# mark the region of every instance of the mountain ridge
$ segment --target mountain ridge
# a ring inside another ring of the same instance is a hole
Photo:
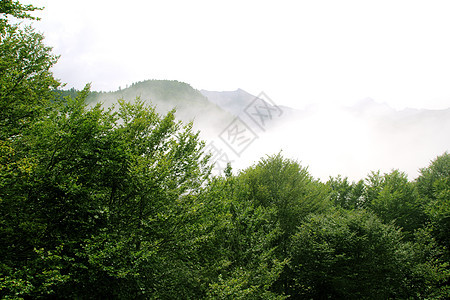
[[[176,117],[184,122],[194,120],[194,129],[200,131],[201,138],[227,154],[234,167],[242,169],[258,158],[281,150],[292,157],[301,158],[305,165],[315,167],[311,171],[314,176],[324,179],[330,175],[345,174],[354,179],[363,178],[375,167],[387,172],[394,168],[404,170],[412,177],[417,176],[418,167],[426,164],[431,157],[435,157],[450,149],[450,108],[441,110],[431,109],[407,109],[397,110],[384,103],[380,103],[370,98],[363,99],[351,106],[331,107],[310,106],[304,109],[296,109],[275,103],[263,94],[255,96],[242,89],[220,92],[195,89],[187,83],[163,80],[149,80],[132,84],[126,88],[111,92],[92,92],[88,98],[90,104],[101,103],[108,107],[120,99],[132,101],[137,97],[156,107],[157,113],[164,113],[176,107]],[[252,143],[245,148],[245,152],[233,150],[232,144],[238,132],[244,128],[252,133]]]

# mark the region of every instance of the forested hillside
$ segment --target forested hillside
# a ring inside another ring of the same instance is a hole
[[[356,183],[340,176],[321,181],[315,178],[297,161],[278,154],[255,159],[255,164],[239,172],[234,172],[229,165],[221,176],[211,176],[208,156],[203,155],[205,146],[191,124],[178,121],[174,110],[162,112],[138,99],[126,102],[126,92],[109,95],[117,98],[114,109],[92,102],[88,86],[82,91],[63,98],[55,90],[61,85],[50,72],[57,59],[43,42],[43,36],[31,28],[9,22],[10,17],[29,18],[35,7],[4,0],[0,6],[0,62],[0,298],[5,299],[371,299],[448,299],[450,295],[450,153],[443,153],[421,169],[419,178],[412,181],[399,169],[385,174],[375,171]],[[173,81],[174,92],[165,84],[160,90],[160,96],[176,107],[179,94],[191,90],[185,85]],[[160,83],[149,81],[131,86]],[[200,93],[196,101],[204,103]]]
[[[185,83],[177,81],[161,80],[148,80],[140,82],[134,83],[128,87],[112,92],[91,92],[87,98],[87,101],[91,106],[101,102],[104,107],[110,107],[117,103],[118,98],[128,101],[134,101],[137,97],[146,103],[154,106],[157,113],[165,114],[174,109],[177,111],[176,118],[186,123],[194,121],[194,128],[198,130],[201,128],[203,133],[208,136],[217,135],[217,131],[222,129],[223,125],[232,121],[232,115],[223,110],[219,107],[211,102],[198,91],[194,89],[189,85]]]

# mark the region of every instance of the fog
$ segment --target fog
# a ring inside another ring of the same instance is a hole
[[[114,90],[130,82],[149,78],[182,80],[199,89],[230,90],[240,87],[254,94],[265,91],[279,104],[300,108],[310,103],[332,103],[349,104],[368,96],[397,108],[447,108],[450,103],[448,84],[450,80],[450,45],[447,41],[450,25],[448,14],[450,2],[441,0],[431,2],[402,0],[398,1],[381,0],[372,2],[350,0],[338,1],[227,1],[149,1],[131,0],[126,2],[101,0],[91,1],[27,0],[38,6],[47,6],[44,10],[35,13],[43,20],[34,24],[46,37],[46,41],[61,58],[53,70],[55,76],[72,87],[80,89],[89,81],[95,90]]]
[[[230,161],[235,171],[246,168],[263,157],[281,152],[284,157],[299,161],[303,167],[307,167],[313,176],[325,181],[331,176],[341,175],[352,180],[364,179],[371,171],[380,171],[384,173],[397,169],[406,173],[411,180],[419,176],[419,169],[427,166],[432,159],[450,149],[450,110],[418,110],[414,109],[398,110],[370,99],[363,99],[352,107],[336,106],[313,106],[303,110],[294,110],[284,107],[279,117],[274,114],[269,118],[266,114],[266,127],[262,128],[244,111],[238,115],[239,121],[250,127],[255,136],[244,149],[236,150],[232,138],[227,138],[232,126],[225,124],[215,130],[217,136],[203,136],[215,147],[209,146],[213,154],[218,150],[225,154],[220,160],[218,155],[213,156],[219,165],[214,170],[219,174],[226,160]],[[249,132],[246,139],[254,137]]]
[[[296,160],[310,171],[311,175],[325,182],[330,176],[340,175],[355,181],[366,178],[369,173],[378,170],[382,173],[388,173],[395,169],[405,172],[413,180],[419,175],[419,169],[428,166],[429,162],[450,149],[450,108],[439,110],[413,109],[396,109],[370,98],[361,99],[352,105],[311,105],[303,109],[297,109],[279,105],[266,94],[253,95],[241,89],[233,91],[200,91],[183,82],[162,80],[148,80],[136,83],[114,92],[104,93],[95,93],[92,103],[101,102],[106,106],[111,106],[119,99],[132,101],[138,97],[149,105],[155,106],[158,113],[163,114],[175,108],[177,118],[185,123],[193,121],[195,130],[200,132],[200,138],[206,142],[205,152],[211,154],[211,161],[214,165],[213,175],[222,175],[227,163],[231,163],[234,174],[258,162],[261,158],[281,152],[285,158]]]
[[[263,89],[274,101],[273,106],[284,104],[281,115],[263,129],[242,111],[248,106],[234,102],[234,111],[225,109],[226,105],[190,105],[182,102],[156,101],[161,113],[177,105],[179,118],[184,121],[195,119],[195,128],[200,130],[210,148],[229,158],[236,172],[258,161],[260,157],[282,151],[284,156],[300,161],[314,176],[323,180],[341,174],[355,180],[365,177],[370,171],[379,169],[385,173],[397,168],[416,178],[419,168],[427,166],[430,160],[450,149],[449,138],[449,118],[450,96],[448,86],[450,79],[450,45],[447,41],[450,25],[448,1],[419,2],[386,0],[367,3],[360,1],[289,1],[285,2],[241,1],[212,2],[208,1],[130,1],[125,4],[106,0],[73,2],[52,0],[33,2],[36,6],[46,5],[46,9],[35,14],[43,19],[34,25],[46,35],[46,42],[61,59],[51,71],[70,87],[81,88],[89,81],[95,90],[114,90],[128,83],[146,78],[175,79],[190,83],[197,89],[228,90],[241,87],[256,96]],[[240,142],[246,149],[232,149],[226,136],[235,117],[239,117],[254,133],[247,146],[246,137]],[[108,103],[123,96],[119,93],[113,93]],[[144,99],[155,100],[153,95],[138,93]]]

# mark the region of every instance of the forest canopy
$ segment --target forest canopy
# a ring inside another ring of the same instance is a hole
[[[61,85],[50,70],[58,59],[44,43],[43,36],[32,28],[9,22],[9,18],[34,18],[29,14],[37,8],[15,1],[2,1],[0,7],[1,20],[0,69],[0,297],[6,299],[52,298],[191,299],[390,299],[449,299],[450,268],[450,153],[443,153],[425,166],[416,180],[410,180],[400,169],[384,174],[375,171],[356,183],[341,176],[331,178],[326,182],[317,181],[298,161],[286,158],[281,153],[264,157],[245,170],[234,172],[229,165],[222,176],[211,176],[209,157],[204,153],[205,145],[189,123],[177,122],[175,109],[161,115],[140,99],[130,103],[119,99],[114,107],[88,106],[89,86],[72,96],[62,97],[58,89]]]

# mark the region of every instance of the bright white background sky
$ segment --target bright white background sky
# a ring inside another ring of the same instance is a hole
[[[33,25],[45,34],[47,42],[61,58],[54,70],[55,75],[71,87],[82,88],[85,83],[92,82],[94,90],[115,90],[133,82],[149,79],[172,79],[189,83],[195,88],[221,91],[241,88],[255,95],[263,91],[276,103],[300,108],[309,103],[330,103],[351,104],[368,96],[379,102],[385,102],[395,108],[413,107],[420,108],[450,108],[450,1],[379,0],[373,1],[354,0],[332,1],[247,1],[175,0],[153,1],[135,0],[121,1],[99,0],[28,0],[35,5],[46,7],[44,11],[37,13],[43,20]]]

